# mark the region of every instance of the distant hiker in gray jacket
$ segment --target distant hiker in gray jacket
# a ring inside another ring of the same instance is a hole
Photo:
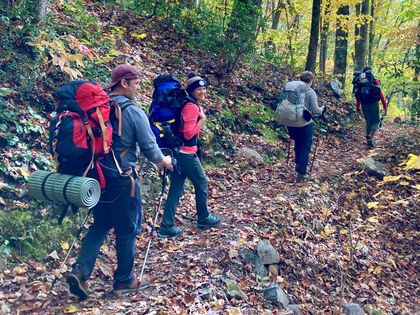
[[[324,106],[319,106],[316,93],[311,87],[315,77],[311,71],[305,71],[300,74],[300,80],[289,82],[285,85],[282,95],[283,99],[277,107],[278,121],[287,127],[288,133],[295,143],[294,152],[295,150],[295,159],[297,176],[296,180],[299,182],[307,180],[307,169],[313,136],[313,116],[321,115],[325,108]]]

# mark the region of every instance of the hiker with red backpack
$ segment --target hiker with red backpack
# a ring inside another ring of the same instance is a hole
[[[369,65],[363,68],[362,72],[355,72],[353,80],[353,93],[356,98],[356,111],[359,113],[363,112],[363,114],[366,124],[366,139],[368,147],[373,147],[374,145],[373,137],[379,126],[381,120],[379,112],[379,100],[381,101],[383,108],[383,116],[385,116],[387,111],[387,103],[380,87],[380,81],[375,78],[373,74],[372,69]]]
[[[182,233],[182,229],[174,225],[176,209],[184,190],[184,186],[186,178],[190,179],[194,185],[197,214],[197,227],[203,229],[218,226],[221,222],[221,217],[210,213],[208,209],[208,179],[205,173],[198,156],[198,136],[201,129],[204,125],[206,121],[206,116],[201,106],[206,98],[207,88],[207,82],[192,71],[188,76],[186,90],[188,94],[188,98],[181,111],[180,123],[178,131],[182,134],[182,144],[175,149],[178,169],[173,171],[170,176],[170,187],[159,231],[158,236],[162,238],[177,237]]]
[[[326,106],[319,106],[316,93],[311,87],[315,77],[311,71],[305,71],[300,74],[300,80],[288,82],[285,86],[281,95],[281,101],[278,105],[276,110],[279,123],[287,127],[290,138],[294,140],[295,161],[296,165],[295,169],[297,173],[296,182],[304,182],[307,178],[307,168],[309,160],[309,156],[312,146],[314,130],[312,117],[322,114]]]
[[[172,170],[171,158],[163,155],[150,128],[148,119],[144,111],[135,105],[135,95],[140,83],[140,76],[138,71],[127,63],[116,67],[112,72],[111,83],[105,87],[111,91],[110,97],[112,101],[118,104],[115,119],[111,119],[112,127],[112,147],[113,153],[120,165],[120,169],[108,166],[105,159],[98,162],[104,171],[107,182],[98,205],[93,208],[94,221],[83,240],[80,252],[70,274],[67,276],[70,292],[76,295],[82,300],[88,297],[86,281],[92,273],[100,248],[110,230],[114,229],[116,239],[117,267],[114,273],[114,281],[113,286],[114,292],[129,292],[136,291],[140,285],[133,269],[136,250],[135,241],[139,231],[141,216],[141,196],[140,187],[135,167],[138,161],[138,147],[145,156],[154,163]]]

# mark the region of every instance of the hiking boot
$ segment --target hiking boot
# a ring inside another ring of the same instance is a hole
[[[197,222],[197,227],[203,229],[219,226],[218,225],[221,223],[222,219],[220,216],[212,214],[209,214],[209,215],[205,220],[201,222]]]
[[[72,272],[68,275],[66,279],[69,286],[69,291],[73,294],[79,297],[80,300],[84,300],[88,297],[86,281],[82,280],[83,278],[79,268],[75,267]]]
[[[174,226],[169,227],[169,228],[161,226],[159,229],[158,236],[162,238],[174,238],[182,234],[183,230],[181,228]]]
[[[299,182],[304,182],[308,179],[308,175],[304,174],[298,174],[296,178],[296,181]]]
[[[134,292],[138,290],[144,289],[150,286],[150,282],[147,278],[146,276],[143,276],[141,285],[139,285],[139,281],[136,275],[133,279],[130,283],[121,282],[119,281],[115,281],[113,285],[113,292],[117,294]]]
[[[374,144],[373,139],[367,139],[367,143],[368,147],[374,147]]]

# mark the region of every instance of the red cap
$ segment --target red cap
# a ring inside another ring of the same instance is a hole
[[[140,74],[138,70],[132,66],[128,64],[122,64],[118,66],[112,71],[111,79],[111,83],[110,83],[104,88],[106,89],[110,89],[120,82],[123,79],[129,80],[136,79],[140,78]]]

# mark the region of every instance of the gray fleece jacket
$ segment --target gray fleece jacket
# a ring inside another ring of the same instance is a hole
[[[135,166],[137,164],[139,155],[138,146],[142,153],[152,162],[156,164],[160,163],[164,158],[162,153],[156,142],[156,139],[150,127],[149,121],[146,114],[142,109],[135,105],[135,103],[124,96],[111,94],[110,98],[118,103],[120,107],[124,108],[122,112],[122,134],[120,138],[114,125],[113,142],[113,147],[117,152],[121,152],[125,149],[129,149],[122,159],[122,163],[121,167],[124,169]]]

